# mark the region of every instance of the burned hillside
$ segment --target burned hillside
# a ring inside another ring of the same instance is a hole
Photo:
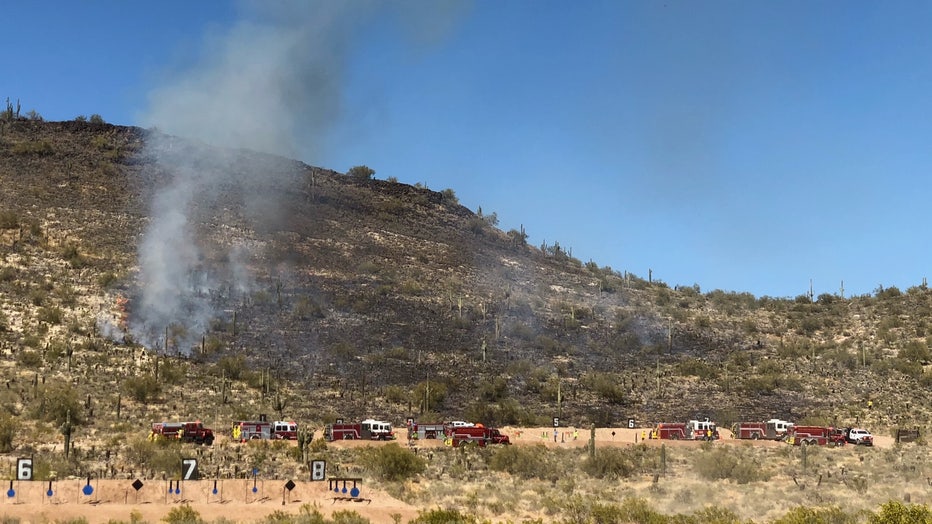
[[[3,353],[13,362],[27,350],[47,355],[36,364],[67,373],[47,360],[48,348],[67,347],[71,352],[104,351],[112,358],[143,353],[182,359],[190,371],[223,369],[222,380],[252,377],[251,387],[269,397],[279,390],[292,409],[313,417],[377,415],[400,422],[406,417],[469,418],[501,424],[546,424],[554,415],[575,424],[682,419],[700,414],[726,420],[784,417],[856,417],[861,399],[876,398],[890,407],[882,422],[892,424],[917,415],[908,409],[926,398],[924,364],[930,359],[923,317],[932,296],[925,287],[861,297],[771,298],[670,284],[575,258],[558,244],[533,246],[535,231],[500,231],[491,216],[477,214],[456,202],[455,193],[346,174],[256,152],[217,148],[150,130],[82,122],[41,122],[22,119],[4,122],[0,132],[0,322]]]

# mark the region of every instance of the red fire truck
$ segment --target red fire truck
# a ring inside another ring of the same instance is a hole
[[[338,424],[328,424],[324,429],[324,438],[329,441],[342,440],[354,440],[358,439],[373,440],[391,440],[395,438],[391,423],[371,419],[367,419],[360,423]]]
[[[234,423],[232,427],[232,440],[243,442],[250,440],[297,440],[297,424],[292,421],[276,421],[272,422],[264,421],[240,421]]]
[[[731,429],[733,438],[740,439],[765,440],[782,440],[785,436],[785,430],[781,432],[773,422],[739,422],[734,424]]]
[[[408,428],[408,438],[412,440],[435,439],[441,439],[445,437],[446,426],[442,423],[432,424],[428,424],[412,423]]]
[[[658,423],[656,427],[650,432],[650,438],[655,439],[686,440],[718,440],[720,436],[715,423],[707,419],[702,420],[691,420],[687,423]]]
[[[193,422],[161,422],[152,424],[149,436],[149,440],[169,439],[184,442],[192,442],[199,445],[201,444],[212,445],[214,439],[214,435],[211,429],[204,427],[200,421]]]
[[[445,430],[446,442],[454,447],[466,444],[475,444],[481,447],[484,447],[489,444],[502,444],[506,445],[510,444],[510,438],[506,435],[501,433],[499,429],[495,428],[487,428],[480,425],[469,427],[464,426],[454,427],[448,425]]]
[[[785,441],[791,445],[818,445],[841,446],[845,445],[845,437],[842,431],[827,427],[815,426],[792,426],[788,428]]]

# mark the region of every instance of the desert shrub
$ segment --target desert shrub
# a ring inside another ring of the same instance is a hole
[[[496,377],[490,382],[483,382],[479,388],[479,397],[485,400],[495,402],[507,397],[507,380],[503,377]]]
[[[784,373],[768,373],[746,378],[741,386],[747,394],[769,395],[774,394],[778,388],[788,389],[795,389],[801,387],[799,379]]]
[[[63,316],[63,311],[57,307],[43,307],[38,309],[37,317],[40,322],[44,322],[53,325],[61,324]]]
[[[242,355],[238,355],[234,356],[224,356],[217,362],[216,367],[217,368],[214,373],[218,376],[222,376],[231,380],[238,380],[244,377],[248,371],[245,359]]]
[[[53,153],[53,148],[50,142],[43,140],[44,141],[26,142],[19,142],[14,145],[12,149],[12,153],[19,155],[32,155],[45,156]]]
[[[83,256],[76,245],[72,244],[68,244],[61,250],[62,258],[70,264],[74,268],[82,268],[85,264],[85,260]]]
[[[426,461],[409,450],[403,448],[396,443],[391,443],[384,446],[369,448],[365,450],[367,462],[375,475],[384,480],[392,481],[409,479],[423,472],[426,467]]]
[[[645,499],[639,498],[627,498],[621,504],[612,511],[611,520],[601,520],[597,522],[636,522],[642,524],[664,524],[672,520],[665,515],[654,510]]]
[[[102,124],[106,123],[102,116],[98,114],[95,113],[90,116],[89,121],[90,123],[95,124]]]
[[[511,425],[534,426],[540,425],[539,420],[527,407],[521,405],[517,400],[509,398],[500,400],[497,404],[482,399],[478,399],[467,406],[463,412],[463,416],[468,420],[478,421],[491,425]]]
[[[898,358],[913,362],[926,363],[932,360],[932,352],[927,343],[916,340],[910,340],[905,347],[899,350],[898,354]]]
[[[385,388],[383,395],[387,402],[397,404],[403,404],[408,400],[409,396],[407,389],[396,385],[391,385]]]
[[[199,513],[188,504],[184,504],[180,506],[173,507],[162,520],[163,521],[169,524],[201,524],[205,522],[201,517]]]
[[[161,392],[161,382],[149,373],[145,375],[130,377],[123,381],[122,390],[131,398],[137,402],[146,403],[158,396]]]
[[[20,227],[20,221],[19,216],[16,212],[7,210],[0,210],[0,229],[16,229]]]
[[[449,188],[442,190],[441,192],[444,202],[451,205],[460,203],[453,189]]]
[[[709,524],[744,524],[748,522],[742,519],[732,511],[726,508],[722,508],[717,506],[708,506],[699,510],[692,515],[694,521],[698,523]],[[679,521],[671,519],[671,522],[677,522]]]
[[[918,379],[923,375],[923,366],[918,362],[896,358],[891,360],[891,367],[903,374]]]
[[[854,515],[850,515],[846,513],[838,507],[818,508],[799,506],[791,510],[784,516],[774,521],[774,524],[856,524],[859,520]]]
[[[162,383],[171,385],[181,383],[185,377],[187,367],[185,363],[168,359],[165,359],[160,361],[158,377]]]
[[[468,219],[467,224],[467,229],[471,232],[476,235],[482,235],[489,227],[489,223],[481,217],[473,216]]]
[[[890,299],[902,296],[901,292],[896,286],[892,286],[884,289],[882,285],[877,287],[874,292],[878,299]]]
[[[397,360],[408,361],[412,360],[412,352],[408,349],[402,346],[394,346],[384,351],[384,356],[387,358],[395,359]]]
[[[520,340],[529,341],[533,339],[534,335],[534,330],[526,324],[519,322],[510,325],[507,329],[508,335]]]
[[[367,524],[372,521],[362,516],[353,510],[337,510],[332,513],[331,518],[327,518],[320,512],[318,508],[305,504],[298,515],[279,510],[268,515],[264,520],[260,521],[265,524]]]
[[[705,380],[715,379],[718,375],[718,367],[711,365],[704,361],[697,358],[689,358],[682,361],[677,365],[679,375],[695,376]]]
[[[436,509],[420,511],[418,517],[410,521],[409,524],[479,524],[477,518],[471,515],[465,514],[456,509],[442,509],[438,508]]]
[[[503,446],[495,450],[494,454],[489,458],[489,468],[496,471],[502,471],[524,479],[538,478],[544,480],[555,480],[569,473],[566,469],[565,464],[558,464],[555,455],[540,443],[533,446]]]
[[[328,348],[330,354],[334,357],[345,360],[349,360],[359,355],[360,351],[352,344],[346,341],[341,341],[334,344]]]
[[[107,271],[106,273],[102,273],[97,279],[97,285],[103,288],[108,288],[112,284],[117,281],[117,277],[113,272]]]
[[[600,397],[611,404],[623,404],[626,399],[626,395],[620,379],[616,374],[600,372],[596,372],[585,375],[581,381],[582,385],[591,390]]]
[[[704,447],[702,452],[695,458],[694,467],[697,473],[704,478],[711,480],[733,480],[739,484],[746,484],[753,481],[766,480],[769,476],[762,470],[761,465],[732,447],[726,449],[722,447],[710,448]]]
[[[19,426],[18,420],[7,413],[2,413],[0,416],[0,453],[10,453],[14,448],[13,442],[14,442]]]
[[[322,438],[318,439],[315,439],[311,441],[308,447],[309,452],[315,453],[319,453],[327,450],[328,448],[326,439]]]
[[[596,451],[595,456],[588,457],[582,464],[581,469],[590,476],[601,479],[616,479],[629,477],[634,472],[634,464],[626,449],[616,448],[601,448]]]
[[[333,524],[369,524],[371,521],[353,510],[336,510],[332,513],[331,517]]]
[[[296,303],[293,310],[294,315],[297,317],[305,320],[313,318],[319,319],[326,317],[322,306],[316,302],[310,297],[305,296],[299,298]]]
[[[19,271],[15,268],[10,266],[5,266],[7,267],[0,268],[0,282],[11,282],[15,281],[18,275]]]
[[[153,472],[172,472],[176,471],[183,458],[183,448],[176,443],[165,439],[151,441],[140,438],[131,441],[124,451],[127,460],[135,464],[144,465]]]
[[[418,296],[423,294],[424,290],[420,283],[415,280],[406,280],[401,283],[398,292],[404,295],[413,296]]]
[[[878,513],[871,515],[868,522],[871,524],[900,524],[927,523],[932,522],[932,513],[926,504],[904,504],[898,501],[892,500],[882,505]]]
[[[348,170],[346,174],[351,177],[360,180],[369,180],[373,178],[376,172],[372,169],[367,166],[362,165],[352,167]]]
[[[45,386],[40,390],[38,396],[32,403],[29,411],[31,416],[35,419],[51,423],[56,426],[60,426],[69,420],[71,424],[79,425],[84,423],[84,409],[78,399],[79,395],[70,384],[54,383]]]
[[[42,366],[43,360],[41,356],[37,351],[26,349],[27,350],[20,351],[17,356],[17,360],[20,366],[31,369],[36,369]]]
[[[445,383],[424,381],[419,383],[413,388],[411,400],[421,411],[434,410],[441,407],[446,398],[448,389]]]
[[[373,275],[381,271],[381,269],[378,264],[370,260],[365,260],[361,262],[356,267],[356,272],[362,274]]]

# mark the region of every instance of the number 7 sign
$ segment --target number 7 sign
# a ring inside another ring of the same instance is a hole
[[[197,459],[193,458],[182,459],[182,480],[197,480],[199,477],[198,470],[198,466]]]

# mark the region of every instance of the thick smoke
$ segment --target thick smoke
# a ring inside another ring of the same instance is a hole
[[[255,286],[249,263],[260,240],[231,235],[239,241],[206,247],[201,230],[232,225],[222,211],[230,194],[239,195],[247,222],[238,231],[268,231],[271,225],[258,222],[275,214],[274,191],[298,183],[293,169],[282,169],[284,162],[271,156],[245,155],[240,150],[260,151],[314,163],[314,151],[341,114],[346,67],[353,53],[358,51],[370,24],[395,23],[414,36],[434,38],[436,34],[418,28],[448,27],[453,15],[461,12],[462,2],[438,2],[425,6],[410,2],[296,1],[242,2],[240,20],[227,30],[208,35],[192,67],[172,74],[150,94],[149,107],[139,118],[142,125],[159,129],[149,142],[146,154],[157,159],[159,186],[151,189],[150,222],[138,246],[140,290],[131,307],[130,331],[135,340],[151,348],[166,347],[160,341],[170,327],[184,352],[199,340],[213,318],[217,318],[213,299],[219,294],[246,293]],[[224,256],[217,256],[216,249],[226,250]]]

